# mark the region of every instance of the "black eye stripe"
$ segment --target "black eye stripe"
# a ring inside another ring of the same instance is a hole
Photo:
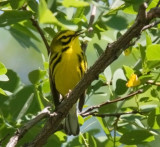
[[[70,48],[68,46],[64,48],[63,47],[62,52],[64,52]]]
[[[66,45],[69,44],[71,41],[72,40],[72,36],[67,36],[67,38],[69,38],[69,39],[66,40],[63,40],[63,38],[60,40],[62,44],[62,45]],[[70,37],[70,38],[69,37]]]
[[[64,35],[58,39],[60,40],[60,41],[64,39],[71,38],[73,37],[73,35],[69,35],[69,36]]]
[[[67,37],[68,36],[63,36],[59,39],[66,39]]]

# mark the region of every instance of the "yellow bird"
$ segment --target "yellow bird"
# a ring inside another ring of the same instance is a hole
[[[57,107],[65,97],[69,91],[73,89],[80,80],[84,74],[87,68],[87,64],[85,56],[80,44],[79,37],[81,33],[80,31],[76,31],[66,30],[58,33],[54,38],[51,44],[50,51],[51,51],[49,64],[50,84],[52,93],[54,100],[55,107]],[[65,119],[64,124],[64,128],[65,132],[69,135],[78,135],[79,133],[79,127],[77,115],[76,104],[70,109],[69,113]],[[79,104],[79,109],[81,112],[84,102],[84,94],[80,97]]]

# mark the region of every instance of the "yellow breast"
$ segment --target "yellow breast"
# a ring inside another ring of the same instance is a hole
[[[81,50],[78,38],[78,36],[72,43],[66,51],[62,53],[61,58],[61,60],[56,67],[54,71],[55,79],[55,84],[56,88],[60,94],[61,93],[64,97],[69,91],[70,89],[71,91],[80,80],[82,75],[81,70],[80,68],[81,64],[79,60],[79,54],[80,54],[82,50]]]
[[[81,77],[80,76],[80,72],[78,67],[79,65],[78,60],[78,56],[77,58],[76,54],[72,54],[72,49],[69,49],[67,52],[62,55],[62,60],[57,66],[55,70],[55,82],[56,88],[60,94],[61,93],[64,97],[69,91],[70,90],[72,90],[79,81]]]

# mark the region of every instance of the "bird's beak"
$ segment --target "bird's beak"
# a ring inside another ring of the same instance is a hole
[[[84,33],[86,31],[82,30],[79,30],[75,32],[75,36],[78,36]]]

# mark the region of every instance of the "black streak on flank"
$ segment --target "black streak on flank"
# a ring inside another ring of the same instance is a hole
[[[52,61],[53,63],[56,58],[57,58],[58,54],[57,52],[53,57],[51,55],[51,59],[50,64],[52,64]]]
[[[82,60],[81,56],[79,54],[77,55],[78,57],[79,65],[79,69],[81,73],[81,77],[83,73],[83,72],[81,64]]]
[[[82,59],[80,55],[78,53],[77,57],[78,55],[78,60],[80,64],[82,61]]]
[[[59,62],[60,62],[62,58],[61,54],[53,65],[52,68],[54,72],[54,69]],[[53,76],[53,73],[52,74]]]
[[[83,73],[82,66],[80,64],[79,69],[82,77]]]

